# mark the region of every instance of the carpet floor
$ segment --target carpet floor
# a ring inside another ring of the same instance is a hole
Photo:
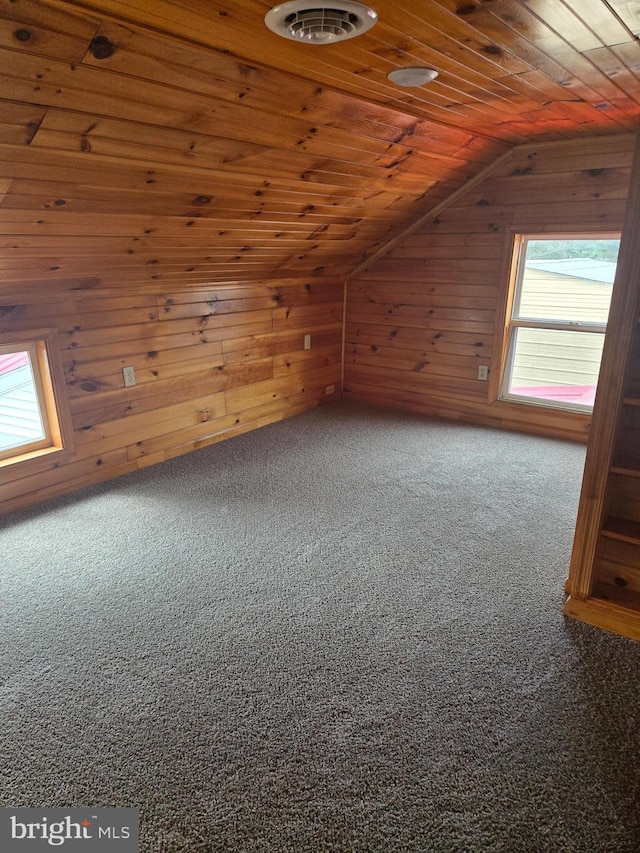
[[[0,757],[0,807],[127,806],[141,809],[141,852],[238,851],[273,853],[635,853],[640,849],[640,645],[563,617],[563,585],[568,567],[585,450],[571,443],[451,423],[357,403],[334,404],[0,520]]]

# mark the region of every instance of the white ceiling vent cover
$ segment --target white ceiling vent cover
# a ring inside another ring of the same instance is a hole
[[[379,16],[374,10],[362,3],[341,0],[329,6],[314,4],[313,0],[295,0],[278,5],[265,15],[265,25],[276,34],[295,41],[312,44],[328,44],[352,38],[363,33],[375,25]]]

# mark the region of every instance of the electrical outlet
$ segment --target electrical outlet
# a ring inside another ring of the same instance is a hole
[[[484,365],[478,365],[478,380],[487,381],[488,379],[488,374],[489,370],[488,366]]]
[[[304,336],[304,349],[308,351],[311,347],[311,335],[308,334]]]
[[[123,367],[123,372],[124,386],[128,387],[136,385],[135,371],[133,366]]]
[[[327,386],[326,385],[325,392],[326,395],[330,395],[335,393],[335,386],[336,385],[332,384]]]

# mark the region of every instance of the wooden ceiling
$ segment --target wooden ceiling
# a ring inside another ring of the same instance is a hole
[[[372,0],[380,20],[372,30],[351,41],[327,46],[301,45],[275,36],[262,22],[272,3],[243,0],[0,0],[0,200],[0,293],[104,288],[167,289],[214,281],[264,281],[275,278],[343,275],[514,145],[586,135],[626,133],[637,129],[640,111],[640,4],[627,0]],[[386,79],[390,69],[423,64],[440,72],[436,82],[418,89],[399,88]]]

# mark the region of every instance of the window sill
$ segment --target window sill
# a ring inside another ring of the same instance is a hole
[[[0,470],[5,470],[10,468],[21,476],[28,476],[56,466],[69,460],[73,455],[72,449],[61,447],[45,447],[22,454],[0,460]]]
[[[592,417],[593,409],[592,405],[587,405],[564,403],[559,404],[554,401],[541,398],[534,398],[520,397],[516,395],[499,397],[497,402],[519,406],[525,406],[566,415],[581,415],[585,416],[589,419]]]
[[[550,437],[562,438],[583,443],[588,441],[592,418],[591,413],[587,413],[517,402],[495,399],[487,401],[487,413],[503,424],[509,424],[509,428]]]

